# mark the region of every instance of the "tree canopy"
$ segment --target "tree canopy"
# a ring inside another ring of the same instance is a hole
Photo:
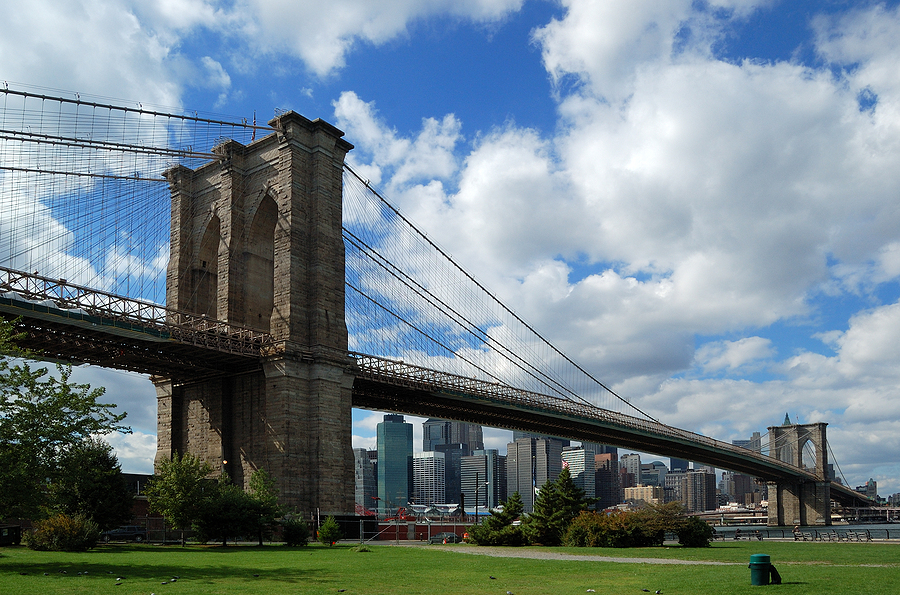
[[[99,439],[90,438],[65,450],[61,456],[57,474],[50,487],[51,507],[70,516],[78,516],[94,521],[102,532],[126,524],[133,516],[132,508],[134,497],[122,473],[111,446]]]
[[[72,366],[56,364],[56,376],[50,375],[47,367],[33,368],[29,362],[19,358],[36,356],[16,348],[15,341],[19,338],[12,323],[0,318],[0,517],[33,517],[38,515],[46,494],[46,485],[58,472],[61,454],[94,436],[115,432],[130,433],[130,428],[122,423],[127,413],[116,413],[114,404],[100,402],[105,390],[71,381]]]
[[[150,511],[161,514],[177,529],[182,530],[182,541],[184,541],[183,531],[188,529],[198,517],[204,500],[205,479],[212,471],[212,466],[189,453],[182,455],[175,453],[170,460],[161,461],[157,466],[156,473],[147,486],[145,492],[149,500]]]

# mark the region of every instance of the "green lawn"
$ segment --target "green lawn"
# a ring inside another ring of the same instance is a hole
[[[596,593],[642,595],[642,589],[665,594],[734,594],[776,591],[783,594],[864,592],[870,595],[900,593],[900,545],[877,543],[862,544],[771,542],[718,543],[708,549],[655,548],[635,549],[527,548],[568,554],[735,562],[728,566],[643,564],[488,557],[463,554],[476,546],[460,545],[447,552],[438,547],[370,546],[371,552],[355,552],[352,546],[287,548],[282,546],[230,547],[126,545],[101,547],[86,553],[35,552],[19,547],[0,548],[0,593],[18,595],[85,594],[175,594],[240,593],[270,595],[282,593],[343,593],[350,595],[398,593],[439,595],[472,594],[499,595],[582,594],[593,588]],[[751,587],[747,563],[752,553],[768,553],[784,579],[781,586]]]

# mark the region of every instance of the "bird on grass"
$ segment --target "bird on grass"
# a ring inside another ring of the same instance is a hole
[[[496,580],[496,577],[492,576],[490,576],[488,577],[492,580]]]

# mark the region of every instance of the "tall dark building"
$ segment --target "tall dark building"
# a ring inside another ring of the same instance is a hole
[[[353,449],[354,454],[355,480],[355,502],[357,511],[377,509],[377,502],[375,498],[377,495],[377,486],[376,465],[375,461],[370,456],[370,452],[365,449]]]
[[[461,461],[461,477],[462,491],[465,495],[465,501],[468,508],[477,505],[483,508],[482,512],[498,506],[507,496],[506,457],[500,455],[496,449],[476,450],[473,455],[463,457]]]
[[[685,473],[681,481],[682,485],[681,500],[687,512],[699,512],[713,510],[717,508],[716,489],[716,475],[702,470],[692,470]]]
[[[484,449],[482,426],[475,424],[431,418],[423,422],[423,451],[442,452],[445,456],[445,484],[446,502],[451,503],[459,503],[462,490],[461,481],[461,457],[469,456],[476,450]]]
[[[461,460],[470,453],[470,449],[464,444],[455,443],[451,444],[436,444],[433,450],[444,454],[445,458],[444,466],[446,503],[459,503],[462,489],[461,482]]]
[[[507,491],[508,497],[518,492],[523,503],[525,512],[533,511],[534,493],[534,458],[535,438],[519,438],[507,445]]]
[[[599,510],[614,506],[621,502],[619,482],[619,473],[618,458],[616,453],[595,454],[595,495],[598,499],[595,508]]]
[[[683,473],[687,471],[690,467],[689,462],[686,460],[675,458],[670,458],[670,466],[669,471],[673,473]]]
[[[617,455],[618,451],[617,447],[607,445],[593,442],[582,442],[582,447],[588,450],[593,451],[595,455],[598,454],[613,454]]]
[[[471,455],[472,451],[484,449],[483,432],[482,426],[468,423],[431,418],[423,422],[423,451],[437,451],[436,445],[461,444],[467,445],[467,455]]]
[[[378,481],[379,513],[386,513],[394,511],[401,507],[405,507],[410,500],[412,488],[413,425],[405,422],[403,415],[385,414],[383,422],[377,425],[378,464],[377,469]]]
[[[509,496],[515,492],[519,492],[526,512],[532,512],[534,503],[535,491],[547,482],[556,480],[562,468],[562,452],[564,441],[559,439],[542,437],[538,438],[525,437],[508,444],[507,451],[507,492]]]

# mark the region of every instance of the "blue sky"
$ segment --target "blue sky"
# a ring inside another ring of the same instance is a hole
[[[296,0],[170,0],[150,4],[128,0],[11,0],[0,6],[0,80],[176,108],[267,121],[278,107],[331,121],[356,145],[349,161],[412,219],[532,324],[608,384],[662,421],[729,441],[781,422],[786,412],[802,422],[826,421],[836,460],[852,486],[874,477],[883,496],[900,491],[900,193],[900,15],[896,2],[692,0],[564,0],[333,0],[327,4]],[[127,409],[136,433],[113,441],[128,471],[150,471],[155,441],[155,400],[148,380],[119,372],[79,370]],[[355,444],[370,447],[380,415],[357,411],[354,416]],[[509,433],[488,432],[491,445],[503,448]]]

